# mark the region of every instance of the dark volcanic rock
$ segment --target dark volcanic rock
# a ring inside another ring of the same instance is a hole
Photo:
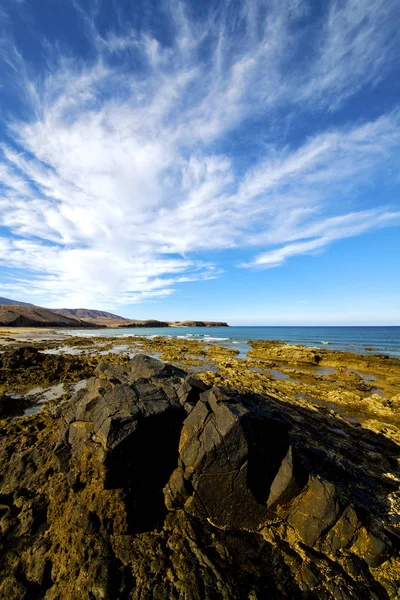
[[[121,324],[119,327],[126,328],[149,328],[164,327],[168,327],[170,323],[152,319],[147,320],[136,320]]]
[[[4,352],[0,357],[0,368],[4,369],[8,369],[29,368],[33,366],[41,365],[46,360],[46,356],[33,347],[29,346],[21,347],[14,350]]]
[[[0,398],[0,419],[3,419],[7,417],[23,414],[25,409],[31,406],[31,402],[25,399],[2,395]]]
[[[194,516],[205,518],[212,524],[225,529],[257,531],[265,521],[267,513],[267,502],[271,484],[289,447],[288,436],[289,422],[278,415],[266,419],[262,412],[252,411],[242,403],[239,397],[227,394],[218,389],[212,389],[202,394],[201,398],[186,420],[183,426],[180,445],[180,466],[166,489],[167,504],[172,507],[177,499],[178,504],[182,504],[182,480],[185,488],[191,491],[184,504],[185,510]],[[174,485],[179,481],[176,498]]]
[[[72,399],[30,421],[30,434],[4,429],[0,445],[1,478],[0,483],[0,596],[11,600],[72,598],[81,600],[154,599],[198,600],[209,599],[380,599],[397,598],[399,593],[395,504],[389,503],[397,488],[395,480],[384,475],[394,471],[397,447],[385,438],[347,424],[338,432],[336,420],[276,400],[220,388],[207,389],[203,382],[179,369],[139,354],[126,365],[100,364],[84,390],[78,391]]]
[[[79,381],[91,375],[93,371],[93,366],[88,359],[79,358],[74,356],[68,356],[45,354],[34,347],[30,346],[24,346],[15,349],[6,351],[0,354],[0,383],[7,383],[12,390],[16,386],[26,386],[27,382],[31,384],[36,384],[65,381]]]
[[[89,380],[86,391],[77,395],[66,411],[68,425],[57,449],[61,453],[64,470],[66,455],[78,464],[82,448],[92,439],[100,448],[98,456],[103,466],[104,484],[106,488],[124,488],[127,494],[127,513],[130,505],[136,507],[137,512],[129,517],[130,531],[148,530],[165,518],[166,510],[162,494],[162,490],[176,464],[178,443],[181,429],[186,413],[182,405],[187,401],[197,401],[204,387],[202,383],[176,367],[143,355],[137,355],[125,366],[100,363],[95,371],[96,377]]]
[[[391,534],[382,526],[379,533],[373,533],[377,521],[370,518],[375,510],[379,512],[378,483],[367,477],[363,466],[357,469],[358,458],[346,447],[341,448],[331,431],[325,431],[326,439],[309,439],[310,427],[308,432],[297,424],[300,411],[277,411],[277,404],[271,400],[240,396],[213,388],[202,394],[201,399],[184,422],[181,435],[179,464],[165,489],[166,503],[170,510],[181,506],[188,514],[204,519],[220,529],[259,532],[269,538],[272,532],[279,532],[279,538],[291,544],[301,544],[313,551],[323,549],[334,555],[349,548],[371,566],[379,564],[392,547]]]
[[[176,322],[170,324],[176,327],[229,327],[228,323],[224,322],[216,321],[206,321],[186,320],[188,321]]]

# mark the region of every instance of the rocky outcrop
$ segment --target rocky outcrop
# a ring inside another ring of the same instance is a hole
[[[276,403],[269,398],[239,397],[235,393],[212,389],[204,393],[184,423],[180,440],[180,461],[165,490],[167,504],[170,509],[180,506],[189,514],[204,519],[221,529],[258,532],[268,540],[274,540],[279,547],[285,541],[294,548],[301,547],[311,562],[315,552],[326,554],[325,561],[337,560],[338,575],[344,562],[354,561],[354,569],[360,557],[369,567],[377,567],[388,558],[397,540],[389,526],[382,524],[381,508],[388,502],[385,497],[391,485],[382,487],[382,473],[377,469],[373,476],[368,464],[357,455],[361,448],[351,448],[352,428],[315,430],[322,425],[321,420],[307,417],[302,410],[278,411]],[[341,584],[343,592],[347,587],[349,598],[354,582],[344,576]]]
[[[15,430],[19,422],[2,428],[0,497],[1,555],[0,596],[11,600],[32,598],[111,599],[269,599],[288,598],[395,599],[400,591],[396,554],[398,549],[395,467],[397,447],[384,437],[344,423],[339,430],[335,419],[281,402],[275,398],[215,387],[208,389],[201,380],[173,366],[139,354],[125,365],[100,363],[86,385],[69,400],[30,421],[30,433]]]
[[[23,391],[29,381],[31,387],[44,384],[48,385],[52,383],[65,382],[76,382],[85,378],[92,374],[93,370],[93,362],[88,358],[55,354],[46,354],[31,346],[22,346],[15,349],[5,351],[0,354],[0,381],[2,385],[8,389]],[[14,402],[16,408],[18,403]],[[18,404],[24,406],[23,402]]]
[[[300,345],[291,345],[278,341],[262,341],[254,341],[250,342],[252,349],[249,353],[249,356],[262,359],[285,363],[293,365],[316,365],[321,362],[323,351],[318,350]]]
[[[203,321],[189,320],[177,322],[170,323],[170,326],[177,327],[226,327],[230,326],[225,322],[215,321]]]
[[[383,354],[360,354],[349,352],[320,348],[317,349],[300,345],[292,345],[279,341],[270,341],[258,340],[249,342],[253,349],[248,353],[249,357],[273,362],[278,364],[314,366],[328,366],[346,370],[351,369],[359,369],[367,373],[372,372],[387,375],[392,373],[396,375],[400,372],[400,363],[399,359]]]
[[[119,327],[128,328],[149,328],[164,327],[168,327],[170,323],[151,319],[147,320],[136,320],[121,324]]]
[[[135,320],[127,323],[123,323],[117,326],[120,327],[146,327],[150,328],[161,327],[223,327],[228,327],[228,323],[224,322],[198,321],[188,321],[166,322],[155,320]]]

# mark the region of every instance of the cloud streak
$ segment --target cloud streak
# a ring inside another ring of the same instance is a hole
[[[2,286],[48,305],[88,305],[99,308],[130,304],[168,295],[186,281],[205,280],[222,275],[213,256],[214,251],[234,251],[254,252],[246,267],[276,267],[296,255],[319,251],[335,241],[379,227],[399,225],[399,211],[385,205],[365,211],[363,195],[378,178],[394,167],[400,146],[400,113],[395,109],[378,118],[309,129],[308,134],[297,139],[286,134],[287,123],[300,115],[309,120],[316,110],[333,115],[359,90],[378,85],[392,64],[398,31],[394,27],[397,3],[373,0],[365,6],[354,0],[331,2],[320,17],[311,20],[312,5],[294,0],[266,3],[254,0],[242,3],[241,14],[228,3],[220,3],[196,20],[186,4],[173,3],[165,16],[171,37],[156,36],[151,27],[135,29],[129,21],[101,33],[96,16],[75,3],[76,12],[91,48],[90,59],[45,42],[46,66],[30,64],[9,37],[4,56],[27,116],[7,119],[8,138],[0,150],[0,224],[6,232],[0,240],[0,264],[15,269],[17,279]],[[247,162],[248,141],[240,151],[240,141],[251,126],[258,152]]]
[[[302,230],[296,235],[303,240],[288,244],[257,256],[251,264],[246,266],[256,266],[268,268],[276,267],[281,265],[293,256],[305,254],[309,254],[322,249],[326,246],[337,240],[359,235],[372,229],[400,224],[400,211],[383,213],[374,210],[350,214],[339,217],[333,217],[324,221],[321,221]]]

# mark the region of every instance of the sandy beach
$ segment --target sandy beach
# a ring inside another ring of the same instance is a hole
[[[20,327],[14,327],[10,328],[4,327],[0,327],[0,346],[9,346],[11,341],[15,340],[21,343],[49,340],[61,340],[67,336],[66,332],[57,331],[57,329],[48,328]]]

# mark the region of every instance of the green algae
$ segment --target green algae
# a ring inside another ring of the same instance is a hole
[[[135,353],[145,353],[193,372],[209,385],[216,384],[273,396],[286,402],[310,408],[316,411],[336,414],[339,420],[344,413],[377,430],[377,423],[381,423],[380,432],[387,430],[392,439],[400,423],[396,394],[400,388],[400,361],[372,355],[360,355],[330,350],[291,346],[282,342],[268,341],[249,341],[251,348],[246,359],[238,358],[239,351],[217,343],[177,338],[135,336],[106,338],[99,336],[72,336],[60,341],[38,342],[29,346],[18,344],[0,355],[0,392],[6,393],[10,389],[23,391],[38,385],[49,385],[59,381],[71,383],[90,377],[99,362],[125,364]],[[49,349],[62,351],[68,347],[81,348],[79,355],[57,354],[38,356],[37,350]],[[31,358],[18,363],[18,352],[31,353]],[[124,351],[116,352],[123,345]]]

